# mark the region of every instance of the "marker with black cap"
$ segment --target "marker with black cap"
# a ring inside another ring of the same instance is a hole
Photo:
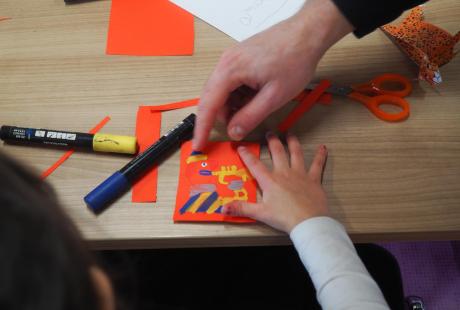
[[[180,146],[181,142],[191,137],[195,123],[195,114],[191,114],[142,153],[135,158],[125,166],[103,182],[87,195],[84,199],[89,209],[97,214],[101,212],[124,193],[145,173],[158,162],[160,158],[173,148]]]

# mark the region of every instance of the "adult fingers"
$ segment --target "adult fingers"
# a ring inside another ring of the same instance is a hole
[[[322,175],[326,160],[327,156],[327,151],[326,146],[322,145],[321,145],[316,152],[316,153],[309,169],[309,174],[312,179],[317,183],[321,183]]]
[[[271,180],[271,176],[270,172],[266,166],[252,153],[244,146],[239,146],[238,151],[240,157],[249,170],[251,174],[256,180],[263,191],[268,184],[269,180]]]
[[[228,105],[224,105],[217,111],[216,118],[217,121],[223,124],[225,124],[229,121],[228,120],[230,113],[230,108]]]
[[[262,88],[261,88],[252,100],[248,102],[248,104],[243,107],[232,116],[228,126],[228,135],[235,140],[241,140],[267,117],[282,104],[283,99],[280,90],[276,83],[268,83]]]
[[[278,137],[271,132],[266,133],[266,137],[268,144],[269,150],[272,158],[274,170],[284,170],[289,168],[289,159],[284,147]]]
[[[303,151],[300,143],[297,137],[289,133],[288,132],[287,138],[288,150],[289,148],[290,158],[291,168],[297,171],[305,171],[305,164]]]
[[[251,89],[244,85],[239,87],[230,94],[225,105],[217,112],[217,120],[222,123],[227,124],[232,115],[233,115],[251,100],[254,96],[255,92]]]
[[[194,150],[199,150],[203,149],[208,139],[211,130],[215,122],[219,110],[223,108],[231,92],[241,85],[239,77],[231,72],[235,72],[236,71],[218,65],[206,84],[202,93],[198,107],[194,131],[194,135],[192,144]]]

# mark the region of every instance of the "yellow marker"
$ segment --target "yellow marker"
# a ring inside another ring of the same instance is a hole
[[[123,136],[107,134],[98,133],[94,135],[93,142],[93,151],[103,152],[122,153],[131,154],[135,154],[137,151],[137,141],[136,137],[128,136]]]

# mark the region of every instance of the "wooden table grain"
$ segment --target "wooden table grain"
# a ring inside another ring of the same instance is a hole
[[[62,0],[2,0],[0,4],[0,16],[10,16],[10,20],[0,22],[0,124],[82,131],[87,131],[107,114],[112,118],[103,132],[134,135],[136,107],[172,102],[197,97],[210,72],[224,49],[234,44],[234,40],[197,19],[195,55],[188,57],[148,57],[106,56],[105,49],[110,1],[98,1],[66,6]],[[424,83],[414,83],[414,92],[408,99],[411,104],[411,117],[400,124],[379,121],[360,104],[336,97],[331,106],[315,106],[293,130],[301,139],[307,161],[318,143],[325,143],[331,151],[323,180],[333,215],[343,223],[356,242],[392,240],[437,239],[460,239],[460,56],[442,68],[443,83],[435,89]],[[254,245],[283,244],[289,242],[286,236],[263,225],[172,223],[179,169],[178,151],[159,168],[158,202],[154,204],[132,204],[129,193],[98,218],[86,209],[82,199],[91,189],[131,159],[125,156],[90,153],[76,153],[48,179],[56,190],[63,205],[93,248],[131,248]],[[395,72],[412,78],[416,76],[417,69],[379,30],[360,40],[349,35],[329,51],[319,65],[316,78],[327,78],[343,84],[365,81],[380,73]],[[40,173],[59,157],[64,151],[2,144],[0,148]],[[460,4],[455,0],[432,0],[425,6],[428,20],[454,33],[460,29]],[[190,108],[163,113],[162,133],[195,109]],[[274,126],[288,111],[288,107],[274,115],[250,136],[249,140],[260,140],[265,130]],[[211,136],[215,140],[227,139],[218,127]],[[269,157],[264,148],[261,156],[266,162]]]

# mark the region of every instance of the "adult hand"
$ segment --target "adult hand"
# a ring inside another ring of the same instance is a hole
[[[319,61],[326,50],[346,34],[353,30],[351,25],[338,10],[331,0],[309,0],[305,6],[294,16],[268,29],[229,49],[224,53],[205,86],[199,103],[192,147],[196,150],[203,150],[216,119],[227,123],[228,136],[235,140],[241,140],[270,114],[285,104],[299,93],[311,79]]]
[[[239,147],[238,151],[241,158],[250,171],[252,175],[257,181],[262,191],[262,202],[256,203],[250,203],[239,201],[235,201],[224,206],[222,212],[227,215],[249,217],[262,222],[286,233],[290,233],[295,226],[305,220],[313,217],[329,215],[325,193],[321,185],[322,174],[327,156],[326,146],[320,146],[307,172],[306,169],[302,149],[298,139],[292,135],[288,135],[287,140],[290,154],[287,154],[280,140],[272,134],[267,134],[267,140],[273,163],[273,170],[271,171],[256,157],[244,147]]]

